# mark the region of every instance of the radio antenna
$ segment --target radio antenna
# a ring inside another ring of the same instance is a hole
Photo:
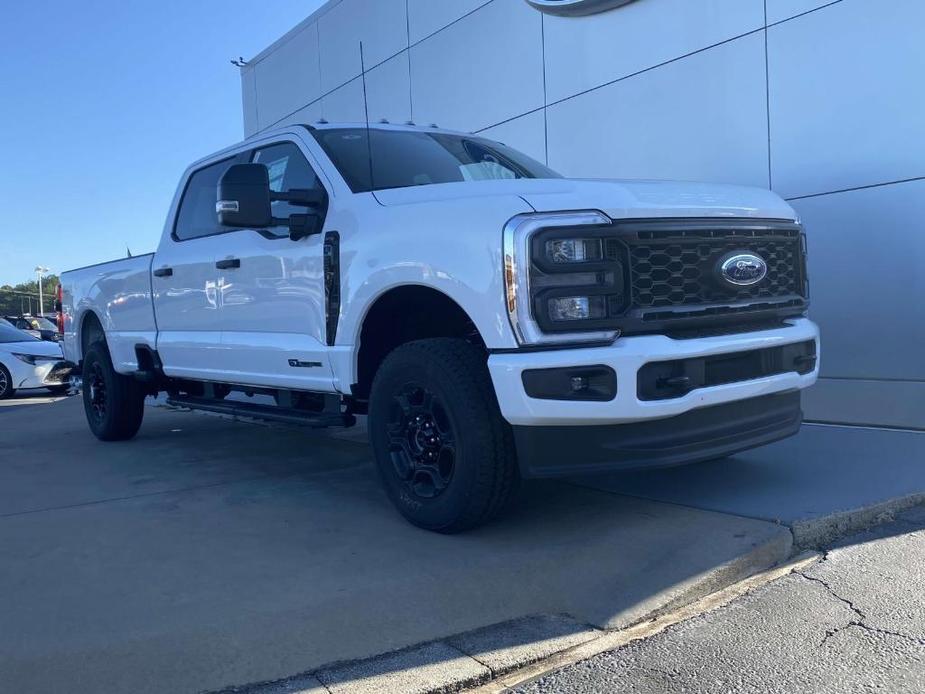
[[[367,92],[365,62],[363,42],[360,40],[360,49],[361,71],[363,93],[365,121],[367,142],[370,184],[370,191],[375,199],[379,202],[375,192],[374,177],[373,150],[371,140],[371,132]]]

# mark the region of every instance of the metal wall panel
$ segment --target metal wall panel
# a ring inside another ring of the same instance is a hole
[[[771,24],[782,21],[832,3],[834,0],[766,0],[767,10],[767,22]],[[866,3],[869,7],[870,3]]]
[[[894,0],[874,6],[863,0],[846,0],[768,29],[772,181],[776,191],[787,197],[798,196],[925,176],[925,96],[920,88],[925,70],[925,53],[921,31],[912,28],[925,26],[925,4],[920,0]]]
[[[541,162],[546,163],[545,119],[543,111],[541,110],[523,116],[480,132],[479,134],[487,138],[501,142],[526,154]]]
[[[617,11],[581,17],[545,16],[547,103],[551,103],[614,80],[752,31],[761,29],[764,25],[764,0],[658,0],[631,3]]]
[[[254,66],[258,104],[257,110],[259,127],[265,129],[320,97],[321,87],[317,29],[315,25],[309,25],[280,45],[275,50]]]
[[[241,71],[242,104],[243,112],[243,122],[245,137],[252,135],[259,130],[257,107],[256,74],[254,68],[246,68]]]
[[[322,118],[322,101],[318,100],[307,106],[302,108],[290,115],[280,121],[276,126],[281,126],[293,124],[303,124],[308,125]]]
[[[420,122],[435,122],[444,127],[468,130],[485,128],[543,106],[543,60],[541,14],[520,0],[496,0],[411,48],[412,97],[415,119]]]
[[[318,21],[318,30],[320,39],[321,81],[322,92],[326,93],[344,84],[361,73],[361,66],[359,44],[363,42],[366,69],[370,69],[408,47],[406,5],[405,0],[343,0],[321,15]]]
[[[408,12],[410,39],[412,44],[416,43],[436,32],[492,0],[408,0]]]
[[[411,105],[409,52],[406,50],[367,73],[367,89],[370,119],[375,122],[383,118],[395,123],[404,123],[412,118]]]
[[[925,256],[925,234],[920,233],[925,213],[925,180],[822,196],[791,202],[804,221],[809,239],[809,274],[811,285],[811,315],[820,325],[824,338],[821,375],[829,377],[880,379],[925,379]]]
[[[681,179],[767,186],[766,97],[764,83],[764,42],[761,34],[752,34],[554,105],[547,108],[549,165],[565,175],[579,177]]]

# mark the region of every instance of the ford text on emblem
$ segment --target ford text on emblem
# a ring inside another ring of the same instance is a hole
[[[728,284],[736,286],[751,286],[760,282],[767,276],[768,266],[764,259],[757,255],[746,251],[734,251],[721,257],[717,266],[717,273],[722,281]]]
[[[634,0],[525,0],[531,5],[544,13],[567,16],[578,16],[594,14],[615,8],[629,3]]]

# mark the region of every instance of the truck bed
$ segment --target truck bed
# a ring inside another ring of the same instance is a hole
[[[63,290],[62,307],[65,318],[63,345],[66,359],[78,363],[82,358],[81,333],[87,313],[91,311],[98,316],[106,333],[110,351],[116,371],[126,373],[137,369],[135,350],[136,344],[147,344],[154,348],[156,339],[156,326],[152,300],[151,269],[154,253],[97,264],[64,272],[60,277]]]

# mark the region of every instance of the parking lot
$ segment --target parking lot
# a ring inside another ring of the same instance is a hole
[[[791,555],[796,547],[813,546],[923,498],[925,434],[807,425],[799,437],[729,460],[685,468],[581,480],[525,484],[511,513],[492,525],[461,536],[440,536],[412,528],[393,511],[378,483],[362,431],[316,432],[149,407],[140,435],[129,443],[101,444],[88,433],[79,398],[56,399],[40,395],[4,403],[0,410],[0,624],[0,691],[190,692],[267,682],[323,669],[322,681],[350,682],[350,667],[333,665],[437,640],[416,665],[446,670],[474,668],[473,682],[483,677],[464,632],[527,617],[541,620],[571,644],[687,603]],[[542,648],[543,631],[521,629],[517,646]]]

